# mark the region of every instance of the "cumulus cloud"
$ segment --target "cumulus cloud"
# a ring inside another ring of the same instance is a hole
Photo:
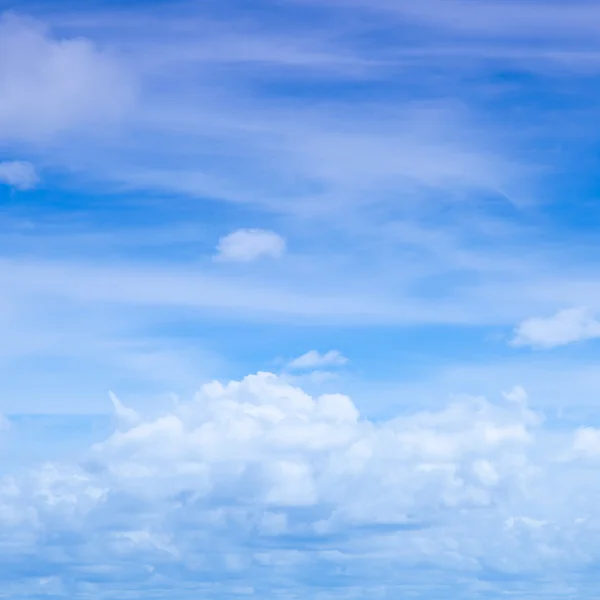
[[[600,323],[588,309],[582,307],[562,310],[549,317],[536,317],[525,320],[517,328],[512,344],[516,346],[531,346],[547,349],[576,342],[600,337]]]
[[[600,457],[600,430],[592,427],[583,427],[576,431],[574,438],[573,450],[576,455],[588,457]]]
[[[119,426],[108,438],[92,447],[78,464],[46,464],[19,475],[0,478],[0,558],[4,588],[17,597],[42,593],[42,579],[59,599],[86,594],[106,599],[126,588],[132,593],[187,597],[229,598],[250,587],[261,597],[281,597],[292,588],[297,598],[309,598],[334,586],[341,595],[402,589],[412,566],[444,573],[445,582],[481,581],[487,572],[515,577],[573,572],[600,559],[594,527],[600,526],[600,509],[595,501],[600,485],[588,476],[589,460],[599,460],[597,433],[545,431],[542,417],[530,409],[520,388],[497,405],[481,398],[465,398],[439,410],[400,415],[382,423],[365,420],[349,397],[335,393],[314,397],[273,374],[259,373],[235,382],[205,384],[195,399],[157,417],[135,416],[118,401]]]
[[[0,18],[0,139],[21,142],[45,141],[58,134],[87,126],[97,126],[122,115],[133,99],[134,89],[132,80],[118,61],[85,38],[69,39],[53,37],[50,31],[40,22],[5,12]]]
[[[26,190],[34,188],[40,180],[34,167],[31,163],[22,161],[6,161],[0,163],[0,182],[20,190]]]
[[[287,365],[288,369],[297,370],[342,366],[348,362],[348,359],[335,349],[322,354],[315,350],[311,350],[306,353],[290,361]]]
[[[275,232],[261,229],[240,229],[221,238],[217,246],[217,253],[214,258],[219,261],[240,262],[250,262],[264,257],[279,258],[284,254],[286,247],[286,243],[284,238]]]

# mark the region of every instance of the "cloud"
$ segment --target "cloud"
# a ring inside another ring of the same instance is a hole
[[[286,247],[286,243],[284,238],[275,232],[261,229],[240,229],[221,238],[217,246],[217,253],[214,260],[230,262],[251,262],[263,257],[279,258],[284,254]]]
[[[87,146],[66,144],[49,156],[54,162],[95,178],[97,185],[119,185],[234,201],[244,200],[282,212],[329,213],[339,220],[339,205],[354,206],[391,197],[401,188],[403,198],[413,197],[416,188],[426,198],[472,197],[478,191],[523,197],[523,180],[531,176],[524,160],[509,157],[505,128],[491,126],[466,107],[447,100],[447,92],[431,94],[420,102],[402,102],[392,90],[376,104],[323,94],[323,86],[312,86],[310,102],[300,104],[275,91],[280,87],[256,85],[265,77],[285,83],[293,66],[302,67],[305,76],[335,78],[392,83],[399,67],[418,87],[428,71],[414,66],[416,49],[399,47],[396,39],[387,39],[385,44],[365,43],[362,33],[341,27],[336,35],[317,34],[306,19],[292,19],[284,32],[234,12],[226,28],[199,9],[188,9],[185,16],[163,9],[144,15],[144,34],[140,34],[138,19],[128,12],[111,14],[82,11],[71,17],[54,17],[57,31],[66,31],[74,37],[59,37],[37,22],[9,15],[4,17],[6,48],[0,48],[0,87],[11,91],[0,105],[0,128],[7,137],[41,141],[59,133],[93,129],[102,132],[102,143]],[[125,114],[132,133],[125,144],[107,124]],[[429,39],[420,51],[439,68]],[[143,100],[131,111],[138,78]],[[218,158],[206,148],[219,145]],[[92,40],[104,39],[113,51]],[[446,57],[453,53],[443,48],[437,55]],[[437,4],[425,13],[439,13]],[[243,68],[243,78],[232,65]],[[379,30],[384,36],[389,24]]]
[[[121,116],[134,99],[134,81],[116,59],[97,47],[90,41],[81,37],[70,39],[53,37],[50,31],[41,22],[5,12],[0,18],[0,140],[16,143],[23,142],[47,142],[57,135],[81,129],[96,129]]]
[[[113,392],[109,392],[109,396],[113,407],[115,416],[119,425],[123,424],[130,427],[138,424],[141,419],[136,411],[128,407],[124,406],[118,397]]]
[[[598,458],[600,455],[600,430],[592,427],[583,427],[576,431],[574,436],[573,449],[574,454],[583,457],[593,457]]]
[[[555,315],[548,317],[536,317],[525,320],[517,328],[512,344],[516,346],[531,346],[547,349],[572,343],[600,337],[600,323],[587,308],[572,308],[559,311]]]
[[[234,382],[205,384],[195,398],[157,416],[140,415],[140,420],[121,419],[117,430],[82,454],[78,462],[51,462],[0,478],[0,558],[3,585],[15,598],[32,595],[51,583],[58,599],[91,593],[99,599],[110,598],[126,584],[130,594],[190,598],[201,589],[206,598],[233,597],[240,588],[253,588],[264,597],[278,597],[291,588],[301,600],[335,587],[336,593],[385,591],[393,596],[413,576],[423,594],[436,590],[436,572],[451,586],[488,581],[492,592],[507,582],[499,574],[525,584],[547,573],[567,579],[600,557],[594,533],[600,514],[595,498],[600,486],[589,474],[589,461],[598,461],[598,433],[544,429],[542,418],[528,407],[521,388],[508,395],[520,400],[493,404],[485,399],[465,397],[433,412],[406,413],[385,421],[366,421],[350,398],[336,393],[314,397],[272,374],[259,373]],[[435,578],[417,580],[423,567]]]
[[[491,147],[496,134],[466,108],[448,100],[446,92],[414,102],[379,95],[375,104],[371,95],[350,101],[320,85],[307,87],[311,102],[297,102],[278,87],[257,85],[266,78],[285,84],[299,70],[307,82],[317,79],[392,83],[398,67],[418,81],[423,77],[423,69],[408,69],[414,59],[399,57],[395,44],[364,44],[363,34],[328,22],[338,34],[315,32],[308,19],[282,19],[283,30],[239,13],[233,6],[226,27],[214,19],[207,8],[187,7],[185,17],[164,7],[144,15],[144,31],[140,34],[139,19],[126,11],[109,14],[85,10],[74,15],[49,17],[63,37],[59,37],[40,23],[11,16],[5,16],[6,44],[5,86],[12,91],[0,113],[6,113],[4,134],[15,139],[44,140],[65,132],[93,130],[100,133],[90,145],[64,143],[47,156],[57,164],[94,178],[97,185],[117,185],[257,204],[279,212],[340,215],[335,207],[376,203],[402,189],[408,198],[418,187],[425,196],[433,189],[443,189],[454,197],[487,188],[492,193],[509,188],[526,171],[523,161],[512,160],[500,145]],[[15,55],[21,68],[8,69]],[[104,126],[116,120],[123,129]],[[131,109],[139,86],[140,101]],[[295,8],[282,7],[293,18]],[[0,91],[3,69],[0,57]],[[216,144],[220,152],[207,151]]]
[[[295,260],[290,256],[290,263],[303,270],[301,278],[293,269],[278,270],[274,278],[250,272],[244,279],[227,271],[193,268],[175,259],[163,264],[150,263],[145,255],[134,260],[100,261],[73,259],[85,254],[77,243],[66,244],[64,238],[55,236],[43,239],[56,240],[56,245],[36,243],[46,253],[48,247],[58,247],[64,256],[56,260],[40,254],[39,259],[17,258],[0,260],[0,284],[5,291],[3,301],[12,305],[20,312],[29,309],[32,303],[23,304],[22,299],[28,298],[42,309],[41,298],[51,299],[60,298],[81,310],[93,312],[108,302],[118,311],[125,311],[129,307],[158,307],[164,310],[192,307],[206,314],[232,314],[254,320],[295,321],[299,318],[318,324],[346,323],[363,325],[386,324],[477,324],[506,326],[519,318],[525,309],[534,314],[551,301],[577,300],[597,293],[592,273],[589,280],[572,281],[559,278],[552,281],[535,281],[535,274],[528,269],[515,275],[504,303],[497,302],[500,287],[487,280],[476,286],[463,286],[464,281],[440,283],[435,296],[418,293],[418,285],[427,280],[428,269],[407,274],[405,269],[394,272],[388,262],[376,267],[359,264],[359,258],[353,255],[351,268],[343,268],[327,254],[318,255],[318,260]],[[443,272],[444,265],[434,264],[435,272]],[[33,245],[36,230],[26,236]],[[388,284],[392,278],[398,285],[393,288]],[[146,317],[152,319],[153,315],[145,312]]]
[[[347,363],[348,359],[335,349],[322,354],[315,350],[312,350],[290,361],[286,366],[290,369],[296,370],[341,366]]]
[[[344,219],[340,205],[352,210],[375,202],[398,188],[442,201],[451,197],[470,198],[478,191],[484,189],[495,195],[514,188],[516,183],[528,178],[527,167],[512,160],[501,149],[481,140],[479,129],[468,111],[444,100],[410,104],[362,103],[348,105],[341,99],[330,99],[320,107],[288,106],[276,96],[230,98],[224,89],[225,99],[217,106],[206,100],[198,117],[198,105],[187,106],[177,98],[170,98],[171,111],[152,111],[152,123],[145,122],[145,133],[153,140],[151,162],[146,164],[111,166],[106,177],[144,188],[175,191],[183,195],[212,197],[232,202],[263,206],[274,212],[307,216],[327,215],[337,223]],[[192,146],[194,140],[205,144],[215,139],[221,140],[223,149],[218,162],[208,160],[203,146]],[[189,153],[175,164],[170,156],[162,155],[162,148],[182,144],[189,146]],[[445,190],[447,195],[431,195],[432,190]],[[491,139],[496,135],[488,130]]]
[[[35,169],[31,163],[23,161],[6,161],[0,163],[0,182],[20,190],[28,190],[34,188],[40,180]]]
[[[352,296],[343,293],[327,294],[317,288],[310,292],[297,290],[291,287],[255,282],[245,283],[236,278],[217,277],[180,268],[148,269],[144,266],[99,266],[58,262],[0,261],[0,280],[11,293],[27,294],[32,293],[63,297],[87,309],[98,303],[108,302],[119,305],[178,307],[184,306],[196,308],[243,311],[249,313],[266,313],[272,317],[288,315],[321,318],[327,317],[328,323],[337,318],[364,319],[371,318],[380,323],[385,317],[391,318],[395,307],[379,298]]]
[[[576,1],[566,4],[546,0],[540,3],[529,0],[507,3],[494,0],[483,3],[472,0],[425,0],[417,5],[410,2],[391,2],[384,0],[369,2],[362,0],[335,0],[336,4],[380,12],[388,16],[394,15],[401,20],[441,31],[495,40],[510,39],[520,39],[533,40],[542,39],[560,41],[567,39],[580,42],[594,37],[600,29],[596,20],[599,14],[598,6],[586,1]],[[465,17],[459,22],[452,17],[458,13]],[[541,3],[544,9],[542,14],[538,11]]]

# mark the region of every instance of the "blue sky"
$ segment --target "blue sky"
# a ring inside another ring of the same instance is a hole
[[[597,585],[600,443],[600,386],[599,179],[600,3],[589,1],[461,0],[259,0],[250,5],[240,2],[0,2],[0,580],[0,598],[424,598],[592,598]]]

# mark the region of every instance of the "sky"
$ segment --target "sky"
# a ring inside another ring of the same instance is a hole
[[[562,600],[596,598],[600,555],[600,236],[600,3],[593,0],[292,0],[144,2],[0,1],[0,599],[342,600],[417,598]]]

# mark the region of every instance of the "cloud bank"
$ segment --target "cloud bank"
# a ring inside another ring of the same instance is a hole
[[[468,597],[485,588],[493,598],[503,578],[522,583],[581,574],[600,557],[595,531],[600,525],[600,511],[595,499],[600,487],[589,471],[600,464],[600,431],[592,428],[554,431],[528,406],[525,393],[519,387],[496,404],[481,398],[461,398],[436,412],[405,413],[382,423],[363,420],[349,396],[332,394],[313,397],[271,373],[259,373],[234,382],[205,384],[195,399],[157,417],[136,414],[112,397],[117,408],[114,434],[90,448],[78,464],[50,463],[0,479],[0,580],[13,599],[47,594],[59,598],[173,597],[184,598],[266,597],[285,598],[397,597],[410,589],[412,578],[425,577],[421,591],[435,591],[439,572],[456,597]]]

